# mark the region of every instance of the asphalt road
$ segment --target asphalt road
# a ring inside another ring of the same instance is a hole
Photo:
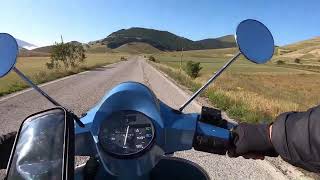
[[[166,78],[159,72],[147,63],[136,56],[128,61],[118,63],[102,68],[83,73],[45,84],[42,88],[50,95],[59,102],[79,115],[85,112],[95,105],[106,92],[119,83],[126,81],[135,81],[143,83],[150,87],[154,91],[158,98],[170,105],[171,107],[178,108],[188,97],[186,93]],[[179,152],[174,155],[185,158],[197,163],[203,167],[208,173],[212,179],[286,179],[286,177],[269,163],[261,160],[246,160],[242,158],[238,158],[232,159],[225,156],[221,156],[198,152],[191,150],[189,151]],[[33,113],[52,107],[52,105],[45,99],[32,90],[22,92],[0,98],[0,132],[1,134],[17,130],[25,117]],[[196,103],[192,103],[185,111],[192,112],[200,112],[200,106]],[[3,177],[3,170],[2,172],[0,178]]]

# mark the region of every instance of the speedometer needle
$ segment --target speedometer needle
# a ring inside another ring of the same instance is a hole
[[[124,141],[124,147],[126,144],[127,138],[128,136],[129,126],[127,126],[126,133]]]

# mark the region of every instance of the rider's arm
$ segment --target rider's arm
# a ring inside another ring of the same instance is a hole
[[[293,112],[281,114],[275,121],[272,126],[271,141],[276,151],[283,159],[292,164],[314,172],[320,172],[320,106],[312,108],[305,112]]]
[[[7,164],[9,160],[12,148],[15,140],[16,132],[12,132],[5,135],[0,136],[0,169],[5,169],[7,168]]]
[[[234,140],[233,141],[234,146],[228,152],[229,156],[234,157],[242,156],[246,157],[269,156],[277,156],[278,154],[286,161],[292,164],[314,172],[320,172],[320,106],[312,108],[305,112],[289,112],[279,115],[271,126],[267,124],[256,124],[240,123],[233,131]]]

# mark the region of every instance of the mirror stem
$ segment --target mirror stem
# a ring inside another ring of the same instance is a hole
[[[45,97],[53,104],[56,106],[59,106],[64,107],[62,106],[47,94],[43,91],[36,85],[27,77],[19,70],[15,67],[13,67],[13,70],[26,82],[39,93]]]
[[[204,84],[198,91],[193,94],[191,98],[184,103],[179,109],[179,111],[183,111],[184,108],[196,97],[211,83],[218,77],[219,77],[224,70],[230,66],[228,65],[231,65],[241,54],[241,52],[239,52],[232,58],[222,67],[208,80],[206,84]]]

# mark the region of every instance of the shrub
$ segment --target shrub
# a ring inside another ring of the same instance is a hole
[[[149,56],[149,60],[153,62],[157,62],[156,61],[155,57],[151,56]]]
[[[127,58],[123,56],[121,56],[120,60],[123,61],[127,61]]]
[[[294,61],[295,63],[299,63],[300,65],[301,61],[299,58],[298,59],[297,57]]]
[[[285,64],[286,63],[282,60],[278,60],[276,63],[279,65]]]
[[[194,78],[198,77],[199,73],[202,68],[200,65],[200,62],[198,62],[188,61],[184,69],[187,74],[191,77]]]
[[[66,43],[60,42],[62,43],[57,43],[53,46],[51,55],[49,63],[46,63],[47,68],[50,69],[60,69],[61,67],[61,62],[64,66],[65,70],[71,68],[69,67],[74,68],[78,67],[80,63],[84,63],[85,57],[86,59],[85,50],[81,44]]]

